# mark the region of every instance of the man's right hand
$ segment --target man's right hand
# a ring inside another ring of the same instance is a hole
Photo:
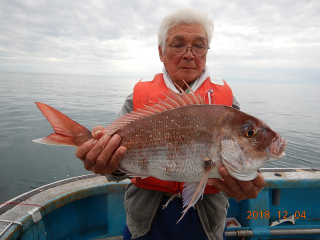
[[[120,161],[124,155],[127,149],[123,146],[119,147],[121,137],[117,134],[111,137],[107,134],[103,132],[104,127],[100,126],[96,126],[92,132],[93,138],[77,148],[76,152],[76,156],[83,161],[85,169],[93,172],[97,174],[110,174],[118,170],[118,165]]]

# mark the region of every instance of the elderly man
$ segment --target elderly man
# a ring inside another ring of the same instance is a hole
[[[195,208],[190,209],[182,220],[176,225],[177,220],[181,217],[182,205],[181,194],[175,194],[181,192],[181,185],[177,182],[168,182],[150,178],[143,179],[139,178],[131,179],[132,183],[128,185],[125,197],[125,207],[127,215],[127,225],[124,231],[124,239],[222,239],[225,231],[225,221],[228,205],[228,196],[240,199],[255,198],[264,185],[264,178],[259,174],[253,181],[239,181],[228,175],[226,168],[222,166],[220,173],[223,179],[209,179],[207,185],[203,199],[198,201]],[[239,105],[226,82],[218,78],[210,77],[206,64],[206,56],[212,36],[213,25],[203,12],[190,9],[181,9],[167,16],[161,24],[158,35],[159,41],[159,56],[164,66],[162,74],[157,74],[153,77],[143,79],[136,84],[133,94],[128,96],[121,111],[120,116],[142,107],[151,100],[161,96],[161,92],[171,89],[177,92],[174,82],[186,90],[183,80],[189,84],[194,92],[198,91],[202,96],[207,95],[206,102],[231,106],[239,109]],[[93,129],[94,139],[87,142],[78,148],[76,154],[83,162],[86,169],[101,174],[108,174],[108,179],[118,181],[124,179],[125,175],[118,170],[118,163],[126,152],[126,148],[119,145],[121,140],[119,135],[115,135],[111,138],[108,134],[103,134],[103,127],[98,126]],[[215,95],[209,94],[213,90]]]

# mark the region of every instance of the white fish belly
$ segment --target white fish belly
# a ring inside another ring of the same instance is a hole
[[[151,149],[136,149],[128,151],[127,153],[121,161],[119,167],[135,176],[145,177],[150,176],[163,180],[169,181],[188,182],[199,182],[204,173],[205,167],[206,156],[208,156],[208,147],[204,144],[192,144],[192,146],[188,145],[180,146],[179,150],[176,151],[168,149],[167,146],[159,146]],[[210,177],[220,177],[218,171],[213,169],[211,172]]]

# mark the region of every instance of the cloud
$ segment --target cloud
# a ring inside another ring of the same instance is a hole
[[[0,41],[0,71],[33,72],[68,74],[100,75],[126,77],[144,77],[161,71],[161,63],[158,58],[157,45],[157,34],[158,28],[164,16],[173,11],[186,6],[204,9],[213,17],[215,24],[214,36],[208,56],[208,65],[213,75],[236,80],[263,80],[267,79],[305,81],[307,77],[309,81],[319,81],[319,71],[320,30],[318,24],[320,20],[320,1],[213,1],[186,1],[183,5],[178,1],[132,1],[128,0],[66,1],[45,1],[41,0],[33,1],[2,0],[0,10],[1,30]]]
[[[149,52],[151,48],[155,49],[155,57],[157,57],[157,40],[156,36],[158,25],[156,16],[146,13],[152,6],[141,7],[141,2],[125,1],[51,1],[27,1],[12,1],[4,3],[1,12],[2,20],[1,32],[5,33],[0,40],[0,50],[2,70],[5,65],[14,69],[14,65],[34,69],[38,66],[46,71],[50,71],[50,65],[62,73],[69,68],[71,74],[76,68],[84,69],[87,65],[89,70],[83,72],[88,74],[94,65],[111,73],[108,69],[113,69],[116,62],[124,61],[124,63],[133,60],[145,59],[149,61],[150,57],[146,57],[144,53]],[[139,48],[142,55],[136,53]],[[146,16],[152,16],[149,20]]]

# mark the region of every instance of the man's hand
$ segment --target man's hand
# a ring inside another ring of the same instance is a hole
[[[230,197],[235,198],[239,200],[250,199],[256,198],[263,187],[265,187],[265,182],[263,176],[259,173],[257,177],[254,179],[250,181],[241,181],[236,179],[229,175],[227,170],[225,167],[221,167],[219,171],[223,179],[218,179],[212,178],[207,180],[207,185],[212,185],[214,186],[225,193]]]
[[[115,135],[111,138],[108,134],[104,134],[103,131],[104,128],[101,126],[96,126],[92,131],[93,138],[77,148],[76,152],[76,156],[82,160],[84,164],[85,169],[93,172],[97,174],[110,174],[118,170],[118,165],[120,161],[124,155],[127,149],[124,147],[119,147],[121,139],[119,135]]]

